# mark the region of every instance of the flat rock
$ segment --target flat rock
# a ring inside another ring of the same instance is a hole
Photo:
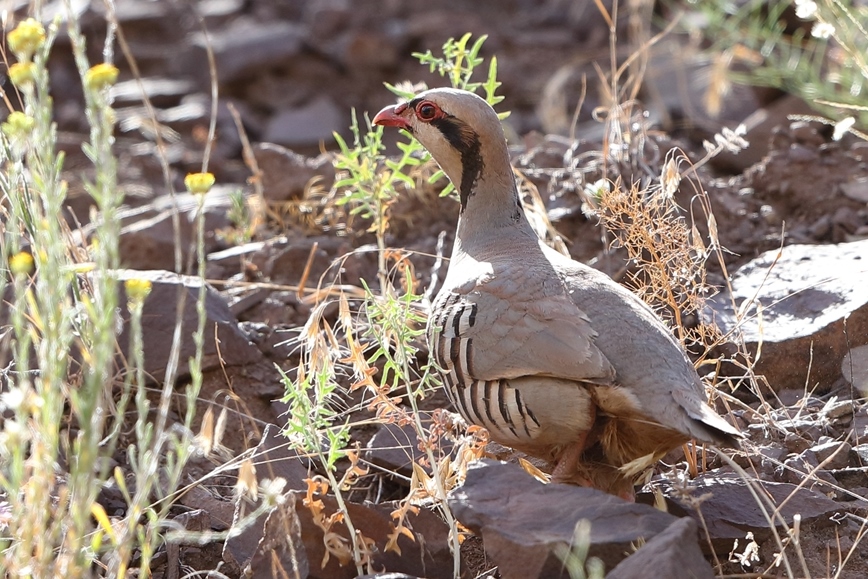
[[[845,441],[828,441],[815,446],[808,451],[814,453],[817,459],[818,463],[825,463],[824,469],[828,470],[839,469],[846,468],[849,464],[851,445]]]
[[[811,386],[819,383],[824,390],[841,376],[842,361],[848,349],[868,343],[868,292],[864,283],[868,273],[868,240],[834,245],[793,245],[784,247],[778,259],[778,251],[766,252],[739,269],[732,278],[733,296],[740,309],[745,301],[754,298],[762,305],[761,323],[756,313],[755,303],[749,307],[739,328],[751,353],[756,353],[758,344],[762,343],[762,354],[755,367],[756,373],[764,375],[773,389],[794,388],[804,389],[807,380]],[[714,319],[724,333],[735,330],[738,322],[729,296],[723,293],[710,300],[706,314]]]
[[[334,102],[331,98],[324,96],[317,98],[302,106],[281,109],[268,121],[265,131],[264,140],[290,147],[318,146],[320,142],[330,143],[334,140],[333,133],[342,131],[348,123],[342,110]]]
[[[427,453],[423,453],[419,448],[419,442],[416,430],[413,425],[399,426],[393,423],[387,423],[381,425],[369,441],[367,445],[366,459],[376,465],[393,472],[409,477],[412,473],[412,464],[420,458],[427,457]],[[435,451],[435,456],[442,457],[450,453],[452,445],[440,437],[440,446]]]
[[[151,291],[144,303],[142,318],[145,373],[159,381],[164,378],[172,346],[176,322],[179,317],[182,324],[178,376],[183,376],[188,373],[188,361],[195,353],[192,335],[195,331],[198,318],[196,302],[201,282],[199,278],[179,275],[168,271],[134,270],[115,271],[121,290],[120,302],[124,325],[118,342],[125,351],[130,343],[129,330],[129,313],[125,305],[126,299],[123,289],[123,282],[130,279],[141,279],[150,281],[152,285]],[[259,364],[264,360],[258,348],[247,339],[222,296],[211,288],[207,286],[205,297],[206,321],[202,370],[224,366],[242,366]],[[184,302],[179,316],[177,305],[182,298]]]
[[[853,348],[847,353],[842,361],[841,368],[842,373],[847,382],[853,385],[864,396],[868,397],[868,345],[865,345]]]
[[[150,78],[136,79],[120,82],[112,86],[110,93],[117,104],[141,103],[146,96],[155,106],[164,106],[170,104],[177,104],[184,96],[193,91],[194,83],[185,79],[176,79],[152,77]]]
[[[422,508],[415,513],[409,512],[404,525],[417,537],[413,540],[402,534],[397,541],[398,552],[386,549],[390,534],[394,531],[394,520],[390,514],[402,506],[396,500],[379,504],[346,503],[348,512],[354,526],[364,537],[373,541],[371,568],[387,573],[395,573],[434,579],[451,579],[453,563],[448,541],[448,527],[438,516],[429,510]],[[310,566],[310,579],[354,579],[358,576],[352,564],[341,567],[335,556],[330,556],[326,564],[322,565],[325,553],[322,530],[314,524],[310,510],[304,506],[305,493],[295,492],[296,508],[301,523],[303,543]],[[337,511],[337,503],[332,496],[321,497],[325,514],[330,515]],[[330,530],[348,542],[348,533],[344,524],[335,524]]]
[[[687,516],[676,520],[664,531],[653,538],[633,554],[620,563],[606,575],[607,579],[644,579],[649,577],[649,570],[653,570],[655,576],[670,579],[711,579],[715,577],[714,570],[704,557],[698,543],[698,531],[697,524]]]
[[[569,576],[562,563],[555,553],[556,549],[570,546],[573,542],[576,524],[582,520],[590,521],[590,538],[589,555],[600,558],[608,570],[620,563],[631,550],[630,544],[642,540],[649,540],[663,532],[677,519],[673,516],[643,504],[631,503],[596,490],[563,484],[542,484],[515,464],[482,460],[470,464],[464,485],[451,493],[449,504],[456,518],[465,526],[482,537],[487,555],[499,568],[503,579],[544,577],[551,578]]]
[[[255,76],[264,69],[283,64],[300,52],[305,34],[302,27],[294,23],[283,21],[260,22],[252,18],[240,17],[218,31],[211,31],[208,40],[200,33],[193,34],[190,44],[190,48],[184,58],[189,65],[184,70],[201,70],[201,80],[207,80],[208,72],[206,42],[210,40],[216,64],[217,76],[221,83],[234,82]]]
[[[317,185],[326,190],[330,189],[334,181],[335,172],[330,155],[324,154],[314,158],[306,157],[274,143],[260,143],[253,146],[253,152],[262,175],[263,196],[269,201],[284,201],[302,198],[309,183]]]
[[[752,532],[759,543],[771,536],[768,522],[756,502],[746,482],[734,474],[714,475],[700,475],[689,483],[688,494],[694,499],[704,498],[698,504],[714,550],[721,555],[727,553],[732,549],[734,540],[743,540],[747,532]],[[787,525],[791,525],[795,514],[800,514],[802,529],[812,524],[820,527],[836,524],[829,518],[845,510],[844,506],[820,493],[793,484],[762,481],[754,481],[756,492],[762,492],[776,505],[780,505],[779,513]],[[670,512],[677,514],[685,513],[694,518],[703,530],[703,526],[696,511],[682,498],[679,492],[670,487],[664,491],[670,501]],[[700,543],[704,550],[708,546],[705,540]],[[769,506],[764,504],[765,509],[770,512]]]
[[[276,556],[286,571],[295,570],[304,578],[310,570],[301,537],[301,526],[294,501],[290,500],[260,516],[255,523],[242,528],[239,533],[231,535],[225,543],[223,553],[224,560],[236,564],[252,577],[271,578],[272,558]],[[303,480],[309,476],[308,468],[300,461],[297,453],[289,449],[289,440],[280,434],[277,426],[270,424],[264,428],[261,440],[251,457],[256,465],[256,477],[261,487],[266,479],[283,478],[286,482],[285,490],[301,490],[307,488]],[[235,501],[233,525],[237,524],[251,510],[245,498],[238,497]]]
[[[845,183],[840,186],[843,193],[848,197],[857,201],[868,203],[868,178],[860,177]]]
[[[179,235],[184,263],[196,230],[194,225],[198,202],[192,194],[161,195],[146,206],[120,212],[118,216],[122,224],[119,246],[121,262],[124,267],[143,270],[152,269],[175,270],[175,235],[173,213],[179,212]],[[226,213],[232,204],[230,194],[238,187],[226,186],[215,186],[207,195],[204,203],[205,251],[210,253],[217,245],[214,231],[231,225]]]

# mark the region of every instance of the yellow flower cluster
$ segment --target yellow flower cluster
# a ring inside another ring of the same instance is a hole
[[[40,22],[32,18],[29,18],[18,24],[16,28],[9,32],[7,37],[8,43],[8,48],[15,54],[19,61],[23,62],[31,59],[33,55],[44,43],[46,39],[45,29]]]
[[[133,278],[125,281],[124,286],[128,300],[134,303],[142,303],[146,299],[150,292],[153,284],[148,280],[144,279]]]
[[[5,122],[0,125],[0,130],[12,141],[22,138],[26,138],[34,128],[35,124],[35,120],[25,113],[18,111],[13,111],[8,116]]]
[[[215,183],[215,176],[211,173],[191,173],[186,176],[184,183],[189,192],[195,194],[203,195],[208,193]]]
[[[92,66],[85,74],[84,83],[87,88],[95,90],[99,90],[111,86],[117,82],[119,72],[118,68],[111,64],[106,63],[103,63]]]
[[[32,62],[19,62],[11,65],[8,71],[8,75],[14,85],[18,87],[21,87],[32,82],[35,77],[35,71],[36,65]]]
[[[32,255],[26,252],[19,252],[9,258],[9,268],[13,275],[28,275],[33,271],[34,261]]]

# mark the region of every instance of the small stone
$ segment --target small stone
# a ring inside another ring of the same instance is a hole
[[[389,471],[396,472],[408,477],[412,474],[412,464],[421,459],[427,461],[427,452],[419,450],[419,437],[414,425],[399,426],[393,423],[387,423],[381,425],[375,434],[371,438],[367,445],[366,459],[375,464]],[[442,459],[452,451],[452,444],[441,436],[433,450],[435,458]],[[428,426],[425,421],[423,419],[423,426]]]
[[[253,152],[262,175],[263,196],[269,201],[283,201],[299,199],[303,197],[308,186],[315,185],[325,190],[331,189],[335,176],[335,172],[331,155],[324,154],[314,158],[308,158],[282,146],[272,143],[261,143],[253,146]]]
[[[794,419],[780,420],[775,424],[781,429],[790,432],[794,431],[802,437],[808,439],[814,443],[824,434],[816,420],[803,419]]]
[[[263,70],[286,62],[300,52],[305,34],[303,28],[298,24],[282,21],[261,22],[248,17],[239,17],[221,30],[210,32],[208,40],[200,33],[193,34],[189,47],[182,59],[190,63],[183,70],[202,70],[201,80],[207,80],[208,67],[201,64],[208,62],[207,45],[209,41],[215,58],[218,78],[221,83],[235,82],[255,76]]]
[[[841,370],[845,380],[862,393],[863,396],[868,396],[868,344],[850,349],[845,355],[842,361]]]
[[[820,464],[825,463],[824,469],[828,470],[839,469],[847,467],[849,463],[849,455],[851,447],[849,443],[841,441],[829,441],[813,447],[810,451],[814,453],[817,459]]]
[[[690,517],[684,517],[675,521],[663,532],[656,536],[606,574],[607,579],[636,579],[648,577],[649,570],[653,570],[655,576],[670,579],[712,579],[716,576],[711,566],[704,558],[698,542],[698,526]]]
[[[195,217],[199,204],[198,196],[186,192],[173,195],[160,195],[146,205],[119,211],[117,216],[122,226],[119,249],[122,264],[132,269],[174,269],[174,251],[175,235],[172,214],[179,213],[181,245],[184,254],[182,264],[186,263],[186,253],[193,238]],[[206,253],[213,251],[219,243],[213,232],[231,225],[227,214],[233,203],[232,196],[245,186],[239,184],[216,184],[204,199],[205,241]],[[90,236],[97,223],[91,223],[79,230],[79,235]]]
[[[188,371],[188,362],[195,352],[192,336],[197,324],[197,298],[202,282],[199,278],[179,275],[165,271],[115,270],[113,274],[122,289],[126,280],[141,279],[151,281],[151,290],[144,302],[142,317],[144,362],[145,373],[159,381],[164,377],[171,353],[176,322],[178,318],[177,306],[179,298],[185,293],[184,308],[180,313],[181,334],[178,376],[184,376]],[[221,367],[258,365],[264,361],[262,355],[241,330],[223,297],[210,287],[206,287],[205,308],[206,318],[202,370]],[[129,311],[124,307],[119,308],[124,324],[118,343],[125,349],[130,342],[129,331]],[[124,305],[126,298],[122,293],[120,303]]]
[[[850,417],[853,412],[853,400],[838,400],[835,396],[822,408],[821,413],[831,420],[838,419],[844,417]]]
[[[731,551],[734,539],[742,540],[748,531],[753,532],[759,543],[772,535],[766,519],[757,507],[754,497],[746,481],[733,474],[703,474],[690,482],[689,494],[694,498],[703,497],[694,508],[680,498],[681,491],[670,488],[665,490],[667,497],[698,521],[697,508],[701,511],[703,522],[699,528],[707,528],[714,551],[725,554]],[[787,525],[791,525],[795,514],[801,515],[803,530],[809,523],[821,526],[834,524],[828,519],[844,510],[843,506],[818,492],[791,484],[754,480],[753,485],[760,484],[769,500],[780,506],[778,512]]]
[[[861,177],[851,181],[840,185],[842,191],[847,197],[860,202],[868,203],[868,178],[864,177]]]
[[[792,457],[784,461],[784,469],[782,475],[783,481],[795,485],[801,484],[809,473],[813,472],[813,480],[808,483],[805,488],[812,489],[818,483],[824,482],[833,485],[837,485],[837,482],[831,474],[825,470],[818,470],[819,462],[815,454],[809,449],[800,455]],[[824,487],[823,491],[829,490]]]
[[[147,97],[155,107],[171,106],[177,104],[184,96],[193,91],[194,83],[186,79],[174,79],[157,77],[136,79],[120,82],[111,87],[110,93],[117,105],[126,104],[139,104]]]
[[[859,466],[868,466],[868,444],[864,443],[851,447],[851,453],[853,456],[853,463]]]
[[[792,432],[788,432],[785,436],[784,443],[788,451],[792,453],[799,454],[811,447],[812,441],[806,439]]]
[[[348,123],[341,109],[327,95],[316,99],[304,106],[284,109],[272,117],[266,126],[264,140],[290,147],[297,146],[306,146],[311,147],[318,146],[320,142],[330,143],[334,140],[333,133],[342,131]]]
[[[842,488],[847,489],[863,487],[868,486],[868,469],[862,467],[858,468],[844,468],[830,472]],[[849,495],[842,493],[842,499],[846,499]]]

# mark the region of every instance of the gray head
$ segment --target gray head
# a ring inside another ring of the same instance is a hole
[[[459,191],[463,211],[471,197],[481,190],[489,190],[486,201],[496,203],[504,201],[508,203],[517,197],[504,134],[496,112],[484,99],[468,91],[448,88],[437,88],[422,92],[408,102],[384,108],[374,118],[374,124],[401,128],[411,133],[431,154]]]

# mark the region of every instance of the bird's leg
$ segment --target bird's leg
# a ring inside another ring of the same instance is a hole
[[[593,483],[587,477],[581,476],[577,473],[580,458],[586,447],[591,429],[590,427],[581,433],[580,433],[576,441],[568,446],[561,454],[551,475],[552,482],[569,482],[587,487],[594,487]],[[596,419],[596,408],[592,403],[589,410],[589,423],[592,427]]]

